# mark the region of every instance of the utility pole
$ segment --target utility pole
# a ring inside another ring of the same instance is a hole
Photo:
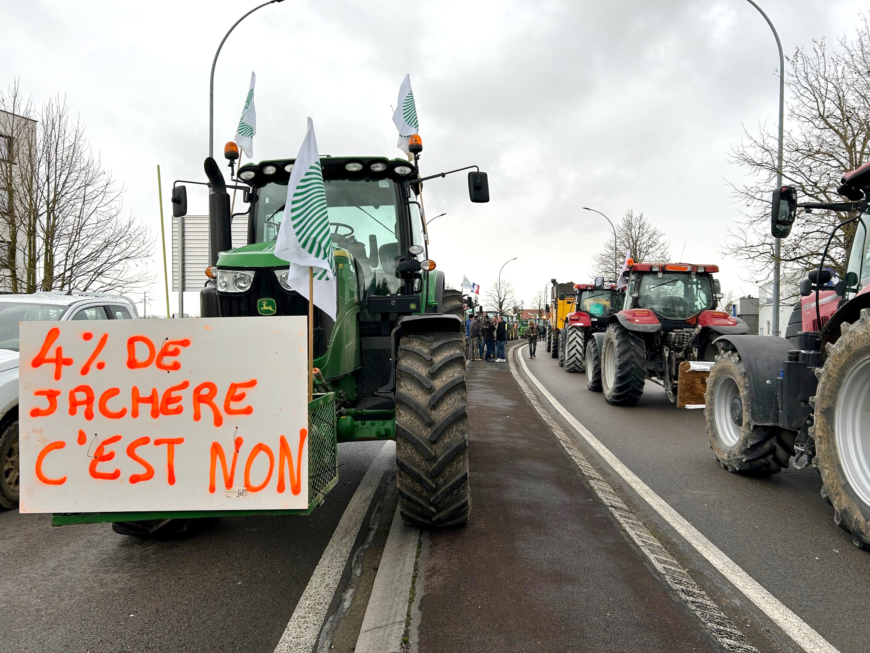
[[[780,61],[779,70],[780,75],[779,94],[778,156],[777,167],[777,188],[782,188],[783,158],[784,108],[784,54],[779,36],[771,20],[754,0],[746,0],[762,15],[772,31],[778,48]],[[774,336],[780,336],[780,282],[781,260],[781,239],[775,237],[774,258],[773,301],[772,330]]]

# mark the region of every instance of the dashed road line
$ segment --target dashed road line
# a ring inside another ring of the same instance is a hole
[[[553,407],[620,477],[723,576],[777,625],[801,648],[808,653],[838,653],[836,648],[756,581],[693,526],[639,478],[565,408],[532,374],[519,352],[525,346],[513,348],[514,363],[519,362],[529,380]],[[541,404],[513,364],[511,372],[526,396],[554,433],[565,450],[586,476],[597,493],[656,568],[698,616],[715,638],[730,651],[755,651],[739,630],[643,525],[587,460]]]
[[[624,503],[577,448],[538,400],[517,370],[517,360],[529,372],[519,353],[522,347],[516,347],[512,352],[514,359],[511,372],[526,397],[554,434],[563,448],[586,477],[591,487],[620,524],[669,585],[700,620],[711,635],[727,650],[736,653],[758,653],[741,632],[719,608]]]
[[[387,441],[372,463],[347,506],[329,542],[302,595],[276,648],[274,653],[311,653],[317,642],[334,596],[351,554],[362,524],[384,474],[395,461],[395,444]]]

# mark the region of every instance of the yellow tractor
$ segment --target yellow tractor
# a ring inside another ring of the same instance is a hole
[[[559,283],[552,278],[549,302],[546,308],[549,315],[549,322],[547,326],[547,351],[550,352],[552,358],[557,358],[559,354],[559,336],[561,329],[565,326],[568,315],[574,311],[576,292],[573,282]]]

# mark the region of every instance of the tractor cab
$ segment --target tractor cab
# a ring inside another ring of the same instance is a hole
[[[716,308],[720,296],[719,282],[713,278],[712,273],[718,272],[718,266],[676,263],[672,264],[631,264],[625,303],[625,309],[648,309],[661,319],[671,321],[688,321],[702,313]]]
[[[602,283],[574,284],[575,293],[574,312],[569,317],[569,322],[573,321],[578,314],[586,314],[590,319],[597,320],[602,319],[606,321],[609,316],[620,310],[621,306],[622,293],[617,289],[615,283]]]

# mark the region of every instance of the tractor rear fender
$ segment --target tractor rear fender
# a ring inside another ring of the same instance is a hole
[[[658,319],[652,311],[645,309],[641,309],[639,314],[637,309],[626,309],[616,314],[610,319],[610,323],[617,321],[628,330],[644,333],[654,333],[662,330],[662,326]]]
[[[823,350],[825,344],[829,342],[833,343],[840,337],[841,325],[844,322],[853,323],[859,319],[861,310],[866,308],[870,308],[870,293],[863,293],[856,296],[842,306],[831,316],[830,320],[826,323],[821,332],[823,344]],[[815,316],[814,310],[812,315]]]
[[[588,313],[582,311],[579,311],[568,314],[566,327],[591,327],[591,319]]]
[[[380,396],[387,396],[392,397],[395,389],[396,365],[399,344],[403,336],[427,333],[455,333],[464,337],[464,324],[458,316],[446,314],[425,314],[421,315],[411,315],[401,317],[397,325],[391,332],[391,369],[389,382],[380,388],[376,394]]]
[[[792,346],[785,338],[770,336],[740,335],[726,335],[714,341],[727,349],[736,350],[742,361],[748,382],[748,400],[752,427],[759,425],[779,425],[779,407],[777,399],[777,380]]]
[[[729,326],[724,326],[712,325],[705,327],[713,332],[724,335],[744,335],[749,334],[749,327],[741,318],[734,318],[738,323],[737,325]]]

